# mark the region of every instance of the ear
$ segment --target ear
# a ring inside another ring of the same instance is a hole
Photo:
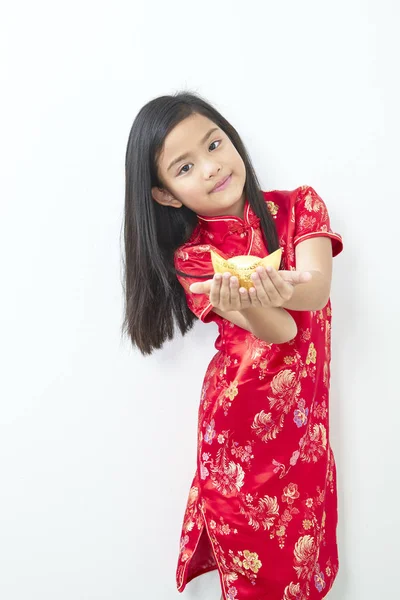
[[[183,205],[179,200],[175,199],[170,193],[163,189],[158,187],[153,187],[151,191],[152,191],[152,195],[154,200],[160,204],[166,206],[170,206],[175,208],[179,208]]]

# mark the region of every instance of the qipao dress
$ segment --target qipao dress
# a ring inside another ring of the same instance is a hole
[[[288,311],[297,323],[298,331],[294,340],[281,344],[267,343],[215,313],[207,294],[192,294],[188,288],[192,283],[213,278],[210,249],[214,249],[225,258],[247,254],[263,257],[269,254],[260,227],[260,221],[245,198],[244,220],[236,216],[198,217],[198,222],[188,242],[176,249],[174,260],[178,279],[185,291],[189,308],[203,322],[214,321],[218,327],[218,336],[215,342],[216,353],[208,364],[201,390],[198,414],[198,442],[197,465],[189,493],[182,528],[176,577],[177,590],[182,592],[190,580],[213,569],[218,569],[224,600],[314,600],[325,598],[338,572],[336,468],[329,440],[329,399],[331,344],[331,301],[319,311]],[[331,239],[333,257],[343,250],[342,237],[331,230],[328,210],[323,200],[311,186],[302,186],[292,191],[273,190],[263,193],[267,206],[275,221],[282,253],[281,269],[295,270],[295,246],[307,239],[323,236]]]

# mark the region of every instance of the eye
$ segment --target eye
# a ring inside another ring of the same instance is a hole
[[[219,142],[220,144],[221,140],[217,140],[213,142],[212,142],[210,146],[212,146],[214,144]]]
[[[178,176],[181,175],[182,171],[184,173],[186,173],[189,171],[183,171],[184,167],[188,166],[187,164],[183,166],[178,173]],[[221,144],[222,140],[216,140],[210,144],[209,148],[213,145],[217,143]],[[191,164],[190,162],[189,164]]]

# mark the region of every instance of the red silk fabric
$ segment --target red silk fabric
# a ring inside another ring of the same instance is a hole
[[[323,598],[330,589],[338,571],[336,474],[334,457],[329,442],[329,402],[331,330],[331,301],[320,311],[289,311],[297,323],[298,331],[295,339],[283,344],[268,344],[213,312],[207,295],[191,294],[189,284],[213,277],[210,247],[226,258],[246,254],[263,257],[269,254],[259,223],[246,198],[244,220],[235,216],[209,217],[198,216],[198,224],[188,242],[175,252],[175,267],[182,274],[177,276],[185,291],[189,308],[204,322],[215,321],[218,326],[218,336],[215,342],[216,353],[207,368],[201,390],[198,417],[198,443],[197,466],[190,490],[183,521],[176,577],[177,587],[181,593],[189,581],[207,571],[218,568],[224,600],[314,600]],[[322,236],[331,238],[333,257],[343,249],[342,237],[331,230],[327,206],[311,186],[302,186],[292,191],[276,191],[262,192],[275,221],[282,250],[281,270],[296,269],[295,246],[305,240]]]

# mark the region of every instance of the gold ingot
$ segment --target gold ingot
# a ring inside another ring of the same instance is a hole
[[[282,249],[280,248],[271,254],[261,259],[258,257],[250,255],[241,255],[229,258],[227,260],[223,258],[216,252],[210,249],[212,262],[215,273],[222,273],[229,272],[233,275],[237,276],[239,281],[239,285],[247,289],[255,286],[251,279],[251,275],[258,266],[271,266],[278,271],[281,261]]]

